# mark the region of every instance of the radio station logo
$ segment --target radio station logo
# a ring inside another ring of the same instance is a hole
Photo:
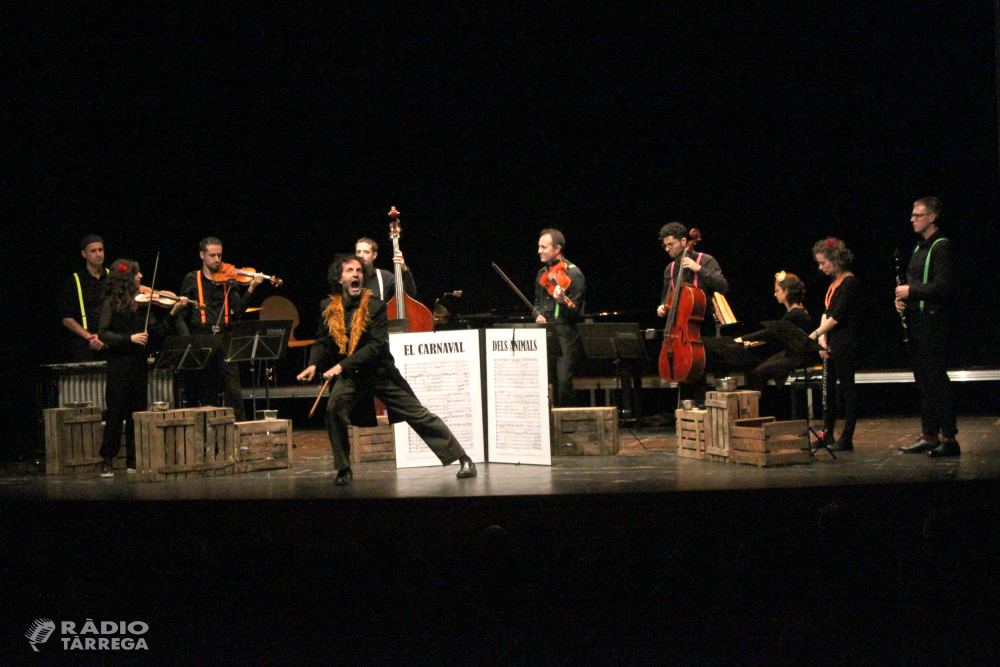
[[[58,626],[60,642],[64,651],[93,650],[103,651],[112,650],[148,650],[148,645],[144,636],[150,628],[144,621],[98,621],[88,618],[81,625],[74,621],[60,621]],[[51,619],[39,618],[30,624],[25,634],[26,639],[34,652],[41,652],[37,646],[47,643],[57,629],[57,623]]]

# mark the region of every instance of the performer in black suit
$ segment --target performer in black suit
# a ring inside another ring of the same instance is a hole
[[[924,197],[914,203],[911,218],[913,229],[921,238],[911,258],[907,271],[907,283],[896,288],[896,309],[906,315],[909,331],[909,340],[914,377],[921,394],[922,434],[913,445],[900,448],[907,453],[928,452],[931,457],[959,456],[961,452],[956,438],[958,430],[949,377],[947,373],[949,330],[949,311],[954,290],[954,279],[950,245],[939,228],[943,203],[935,197]],[[944,441],[938,442],[939,432]]]
[[[853,435],[859,413],[859,405],[855,382],[855,374],[858,358],[859,287],[856,277],[848,270],[853,259],[853,254],[840,239],[831,237],[817,242],[812,249],[820,271],[831,278],[831,284],[827,292],[825,301],[826,309],[822,316],[820,325],[809,337],[817,340],[825,348],[820,355],[828,359],[826,389],[828,397],[832,397],[834,386],[839,383],[844,403],[845,420],[840,439],[835,441],[833,435],[837,412],[833,409],[824,410],[823,441],[829,449],[837,451],[853,451]]]
[[[86,362],[104,359],[105,346],[100,340],[98,334],[99,311],[103,298],[103,288],[108,272],[104,267],[105,251],[102,238],[92,233],[81,240],[81,253],[86,263],[85,268],[72,274],[63,291],[61,302],[61,322],[74,335],[71,346],[71,362]]]
[[[374,262],[378,255],[378,244],[370,238],[360,238],[356,243],[356,256],[361,260],[364,272],[364,280],[363,287],[369,290],[382,301],[387,303],[395,293],[395,279],[394,272],[376,268]],[[414,298],[417,296],[417,289],[412,271],[408,267],[401,251],[394,254],[393,263],[401,265],[405,293]]]
[[[573,381],[580,354],[581,345],[577,325],[584,314],[586,286],[583,271],[563,256],[563,249],[566,243],[564,235],[558,229],[544,229],[540,235],[538,249],[540,259],[544,265],[536,275],[534,306],[538,314],[536,323],[549,323],[547,330],[547,342],[549,377],[554,389],[554,404],[558,407],[572,407],[576,405]],[[564,267],[563,271],[571,281],[567,289],[555,285],[552,294],[541,282],[543,275],[552,267],[560,263]]]
[[[457,478],[476,477],[476,467],[446,424],[422,405],[396,367],[388,345],[388,321],[384,304],[363,287],[363,269],[359,258],[344,254],[336,257],[330,267],[328,277],[333,294],[322,315],[316,343],[312,347],[309,365],[297,378],[301,381],[312,381],[318,367],[328,368],[322,376],[333,380],[326,412],[328,432],[338,473],[335,483],[344,486],[352,481],[348,427],[352,410],[362,397],[376,397],[386,405],[392,422],[406,421],[445,465],[457,460],[461,463]]]

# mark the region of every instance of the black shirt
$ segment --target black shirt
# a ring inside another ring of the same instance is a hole
[[[386,303],[395,295],[395,278],[393,272],[380,269],[375,269],[371,276],[365,279],[363,283],[364,288],[370,290],[375,297]],[[417,296],[417,289],[412,272],[408,270],[402,271],[405,293],[414,298]],[[382,292],[380,295],[379,284],[378,274],[382,275]]]
[[[227,285],[213,282],[202,274],[201,281],[205,304],[204,322],[200,310],[196,306],[199,302],[198,277],[200,270],[190,272],[185,276],[178,296],[185,296],[192,302],[177,318],[177,329],[183,336],[192,333],[210,333],[216,321],[223,330],[227,328],[226,317],[223,313],[226,296]],[[258,286],[252,293],[241,293],[239,286],[233,285],[228,290],[229,323],[240,320],[248,308],[256,303],[261,291]]]
[[[950,304],[953,293],[954,276],[951,257],[950,242],[942,236],[942,232],[938,230],[930,237],[919,242],[912,256],[907,269],[907,284],[911,287],[907,303],[907,310],[921,310],[919,302],[924,301],[924,311],[938,311]],[[924,272],[928,253],[930,253],[927,282],[924,284]]]
[[[75,273],[79,278],[86,314],[86,330],[91,333],[97,333],[99,329],[100,310],[103,299],[103,286],[108,272],[103,269],[97,278],[93,277],[86,268]],[[80,293],[78,292],[76,280],[71,273],[62,295],[61,302],[61,319],[71,318],[83,325],[84,318],[80,306]]]
[[[722,273],[719,263],[711,255],[702,253],[699,260],[698,253],[692,253],[687,256],[700,264],[701,268],[694,276],[689,270],[685,269],[684,281],[688,281],[694,284],[697,276],[696,287],[705,293],[706,301],[706,311],[704,319],[705,324],[712,322],[712,317],[715,311],[713,300],[714,294],[718,292],[724,295],[728,292],[728,282]],[[677,263],[675,259],[665,268],[661,300],[661,305],[665,302],[674,280]]]
[[[859,285],[856,277],[852,274],[845,276],[833,294],[829,306],[824,312],[828,317],[837,321],[837,326],[827,332],[826,337],[829,349],[836,354],[843,350],[854,348],[857,344],[858,322],[860,318],[859,303]]]

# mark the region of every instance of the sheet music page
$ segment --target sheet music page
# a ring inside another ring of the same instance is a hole
[[[546,333],[544,329],[493,329],[486,331],[487,403],[489,430],[489,460],[493,462],[551,465],[549,426]]]
[[[423,405],[447,424],[468,454],[475,462],[483,462],[485,458],[483,425],[479,333],[476,329],[463,331],[390,334],[389,343],[397,367]],[[420,436],[406,424],[396,424],[394,431],[397,468],[440,465],[440,461],[426,445]]]

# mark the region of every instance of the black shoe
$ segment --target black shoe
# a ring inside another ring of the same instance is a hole
[[[831,451],[853,451],[854,449],[853,442],[840,439],[829,445],[828,446]]]
[[[352,482],[353,474],[353,470],[349,467],[338,471],[335,481],[335,485],[342,486],[350,484]]]
[[[936,439],[932,441],[922,435],[912,445],[899,447],[899,451],[906,453],[923,453],[928,452],[939,446],[939,442]]]
[[[929,451],[929,456],[932,458],[959,456],[961,453],[959,445],[955,440],[945,440]]]
[[[104,460],[101,465],[100,477],[107,477],[109,478],[114,476],[112,461]]]
[[[462,461],[460,469],[455,477],[462,479],[463,478],[472,478],[477,476],[477,470],[474,462],[470,460],[466,461]]]

